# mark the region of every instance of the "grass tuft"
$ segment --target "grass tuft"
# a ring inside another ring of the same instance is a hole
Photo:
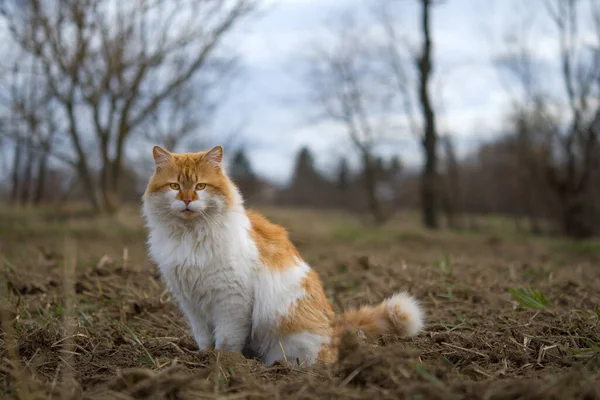
[[[508,292],[516,299],[523,308],[531,308],[538,309],[550,307],[550,303],[546,297],[540,292],[536,290],[528,289],[520,289],[508,288]]]
[[[413,364],[411,365],[414,370],[418,374],[423,378],[429,382],[441,388],[445,388],[446,387],[444,383],[438,378],[434,375],[418,364]]]
[[[4,264],[8,270],[13,273],[16,273],[16,269],[13,263],[12,263],[5,257],[1,254],[0,255],[0,263]]]
[[[126,332],[130,335],[136,344],[142,348],[145,353],[145,354],[152,364],[156,369],[160,369],[160,365],[157,360],[156,361],[147,349],[139,339],[127,325],[123,323],[121,323],[121,325]]]
[[[581,256],[592,256],[597,257],[600,253],[600,242],[598,239],[594,239],[579,241],[572,240],[566,239],[562,239],[557,241],[557,243],[552,247],[556,251],[569,254]]]
[[[445,276],[449,277],[454,275],[453,264],[448,254],[446,253],[445,253],[442,259],[438,259],[435,263],[435,267]]]

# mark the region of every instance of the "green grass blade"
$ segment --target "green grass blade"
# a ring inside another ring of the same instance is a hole
[[[527,308],[533,308],[535,309],[546,308],[550,306],[550,303],[546,297],[542,293],[535,290],[527,289],[520,289],[508,288],[508,292],[517,300],[522,307]]]

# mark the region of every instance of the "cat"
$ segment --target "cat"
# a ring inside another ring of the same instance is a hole
[[[198,348],[234,351],[259,360],[268,366],[283,359],[306,366],[319,362],[330,363],[337,359],[336,341],[345,329],[361,330],[369,338],[375,339],[384,334],[411,336],[418,334],[423,329],[423,313],[417,301],[406,293],[397,293],[376,306],[366,306],[348,311],[336,317],[317,273],[303,261],[284,228],[272,223],[260,214],[245,209],[241,194],[223,168],[223,149],[220,145],[202,153],[172,153],[156,145],[153,149],[155,169],[143,197],[143,211],[149,231],[148,244],[150,258],[158,265],[169,289],[188,320]]]

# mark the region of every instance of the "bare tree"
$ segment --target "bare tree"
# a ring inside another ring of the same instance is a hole
[[[422,8],[421,26],[423,38],[423,42],[421,52],[417,63],[420,77],[419,82],[419,96],[424,124],[424,132],[422,142],[425,155],[425,164],[422,176],[421,189],[421,196],[423,211],[423,220],[426,227],[431,228],[437,228],[439,224],[438,219],[438,195],[437,146],[438,136],[436,128],[436,121],[435,114],[430,96],[429,89],[430,81],[433,68],[432,59],[432,42],[430,28],[430,16],[433,0],[421,0]]]
[[[600,95],[600,4],[592,0],[548,0],[542,2],[545,7],[546,14],[556,31],[558,54],[556,62],[560,67],[563,89],[558,95],[544,90],[544,71],[536,60],[535,48],[527,42],[527,36],[514,34],[510,37],[507,54],[503,55],[499,63],[501,70],[509,72],[522,87],[521,94],[514,100],[518,116],[518,132],[526,138],[522,143],[530,148],[530,168],[543,170],[545,179],[551,188],[559,203],[560,224],[564,233],[576,237],[585,237],[591,235],[595,228],[588,213],[594,207],[589,195],[594,173],[598,168],[598,140],[600,133],[600,104],[596,101]],[[585,46],[582,41],[580,29],[585,20],[595,35],[596,46]]]
[[[126,2],[118,0],[54,0],[49,2],[38,0],[15,1],[4,1],[0,10],[10,28],[13,41],[39,62],[53,100],[60,105],[63,126],[75,156],[72,160],[91,203],[98,210],[114,211],[118,207],[126,145],[132,134],[138,132],[170,101],[176,103],[198,79],[205,78],[205,82],[217,82],[223,67],[233,61],[231,57],[220,53],[219,48],[224,38],[256,8],[256,1],[250,0],[181,1],[145,0]],[[185,125],[180,130],[189,131]]]
[[[147,140],[152,143],[157,143],[173,151],[189,136],[199,131],[205,121],[204,119],[210,116],[209,110],[203,110],[200,107],[196,108],[197,104],[195,100],[196,91],[191,88],[184,88],[186,89],[176,91],[172,97],[151,113],[151,117],[145,125],[146,129],[144,131]]]
[[[8,116],[8,127],[0,133],[6,139],[10,140],[14,149],[13,155],[11,200],[14,202],[39,204],[43,199],[48,162],[57,132],[53,110],[54,104],[51,97],[45,89],[43,78],[39,73],[39,64],[34,58],[25,56],[16,60],[11,72],[5,79],[6,88],[2,103],[3,110]]]
[[[431,98],[430,89],[433,72],[433,42],[431,30],[431,15],[433,6],[442,2],[431,0],[418,0],[421,12],[420,20],[421,38],[420,50],[414,50],[407,40],[402,38],[397,29],[391,2],[381,1],[379,6],[376,10],[376,16],[382,27],[386,38],[381,54],[388,67],[387,71],[390,75],[397,89],[401,104],[402,111],[408,122],[408,127],[411,132],[419,137],[423,149],[424,163],[421,178],[421,187],[420,192],[423,224],[428,228],[435,229],[439,227],[439,215],[440,201],[438,161],[438,136],[435,109]],[[416,117],[415,102],[420,105],[421,119]],[[413,82],[411,71],[413,66],[416,73],[416,86]]]
[[[214,68],[213,76],[208,79],[196,79],[192,85],[183,86],[174,91],[172,96],[159,105],[151,114],[150,118],[145,122],[143,130],[146,140],[153,144],[157,143],[174,152],[178,147],[186,145],[192,139],[197,139],[199,135],[206,140],[210,136],[206,133],[210,128],[210,124],[213,117],[217,112],[229,93],[231,84],[236,78],[238,59],[233,57],[227,60],[222,60],[218,68]],[[222,83],[216,87],[215,81]],[[228,137],[227,142],[232,141]]]
[[[440,139],[444,152],[444,173],[443,178],[440,183],[442,190],[440,190],[442,208],[446,215],[448,223],[448,227],[452,229],[457,229],[461,227],[460,215],[462,208],[462,193],[460,181],[460,167],[455,152],[454,145],[450,135],[444,135]]]
[[[361,28],[350,14],[345,14],[333,31],[329,43],[322,38],[311,47],[312,53],[307,59],[307,69],[306,80],[310,93],[310,102],[320,109],[323,117],[340,123],[344,128],[354,148],[360,157],[364,174],[364,189],[367,196],[370,211],[376,223],[382,223],[387,219],[376,192],[378,179],[375,153],[375,148],[387,132],[385,124],[385,117],[388,111],[392,96],[388,87],[381,79],[381,65],[377,58],[373,40]]]

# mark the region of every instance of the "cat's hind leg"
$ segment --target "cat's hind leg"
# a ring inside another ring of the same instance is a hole
[[[313,364],[318,360],[332,363],[330,338],[319,334],[304,331],[286,335],[275,342],[263,357],[264,364],[271,365],[276,361],[281,361],[286,360],[294,366],[308,366]]]

